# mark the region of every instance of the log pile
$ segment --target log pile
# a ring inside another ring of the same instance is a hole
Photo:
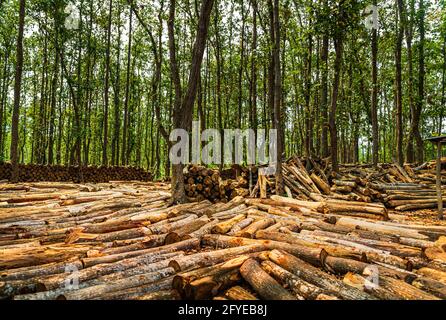
[[[47,165],[24,164],[20,164],[19,167],[18,181],[23,182],[37,182],[41,181],[62,182],[81,182],[99,183],[113,181],[150,181],[152,178],[151,173],[141,168],[131,167],[116,167],[90,166],[80,168],[75,166]],[[10,180],[13,166],[9,163],[0,163],[0,180]]]
[[[238,196],[248,196],[248,182],[244,173],[238,177],[222,179],[219,171],[210,169],[200,166],[190,165],[184,175],[185,189],[187,196],[193,201],[199,201],[208,200],[212,202],[227,202]]]
[[[169,207],[169,184],[143,182],[92,184],[49,183],[0,184],[0,297],[4,299],[29,300],[36,299],[123,299],[143,300],[196,299],[238,300],[275,299],[289,300],[446,299],[446,225],[429,225],[415,221],[383,221],[374,218],[378,213],[366,213],[362,218],[339,214],[337,202],[314,202],[274,196],[270,199],[259,199],[236,197],[228,203],[213,204],[208,200]]]
[[[370,165],[341,165],[339,173],[332,172],[328,161],[309,159],[301,159],[294,156],[283,164],[285,190],[288,197],[306,201],[327,202],[342,202],[346,205],[364,206],[366,213],[372,207],[380,204],[389,209],[394,209],[398,211],[404,211],[424,209],[433,209],[437,207],[437,201],[435,181],[435,164],[431,161],[417,168],[409,165],[401,166],[394,164],[381,164],[378,168],[374,168]],[[258,182],[251,195],[264,198],[275,194],[274,177],[259,177]],[[446,184],[446,170],[443,170],[444,183]],[[443,192],[446,201],[446,186]],[[354,210],[363,215],[362,210]]]

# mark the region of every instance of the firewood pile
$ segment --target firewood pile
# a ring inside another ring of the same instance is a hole
[[[340,165],[340,173],[332,172],[331,167],[327,161],[310,159],[310,160],[294,157],[283,164],[283,177],[286,191],[288,196],[300,200],[322,202],[334,202],[338,201],[364,207],[366,211],[377,204],[384,204],[386,208],[401,211],[424,209],[433,209],[437,207],[435,167],[435,162],[428,162],[418,168],[408,165],[403,167],[393,164],[382,164],[376,169],[369,165]],[[275,188],[274,177],[259,177],[258,182],[251,194],[262,198],[275,194]],[[443,183],[446,184],[446,168],[443,172]],[[446,201],[446,186],[443,192]],[[362,213],[360,209],[355,212]],[[446,164],[446,158],[442,161]]]
[[[199,201],[208,200],[212,202],[226,202],[238,196],[246,196],[249,194],[248,189],[248,182],[246,178],[246,173],[243,171],[239,177],[227,178],[223,180],[219,171],[210,169],[201,166],[189,165],[184,176],[185,186],[185,190],[187,195],[191,201]]]
[[[19,177],[18,181],[23,182],[37,182],[41,181],[64,182],[84,182],[97,183],[113,181],[131,181],[135,180],[140,181],[150,181],[152,178],[150,172],[140,168],[132,167],[102,167],[94,166],[82,167],[81,170],[76,166],[46,165],[24,164],[19,164]],[[12,172],[12,165],[9,163],[0,163],[0,180],[10,180]]]
[[[146,300],[193,299],[246,300],[264,299],[305,300],[446,299],[446,225],[422,223],[412,220],[384,221],[373,218],[381,213],[372,212],[362,217],[351,217],[345,208],[339,209],[338,202],[307,201],[277,196],[266,199],[237,197],[227,203],[213,204],[208,200],[169,207],[169,185],[160,183],[131,182],[127,183],[80,184],[47,182],[43,183],[0,184],[0,297],[4,299],[29,300],[38,299],[124,299]]]

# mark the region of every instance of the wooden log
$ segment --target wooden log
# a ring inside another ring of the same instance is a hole
[[[433,295],[441,299],[446,299],[446,284],[443,283],[439,281],[423,277],[422,277],[415,279],[412,283],[412,285],[419,289],[420,289]]]
[[[167,234],[171,231],[180,228],[197,219],[198,219],[198,216],[194,214],[188,214],[182,219],[177,221],[155,225],[155,224],[148,227],[149,230],[154,234]]]
[[[319,248],[327,252],[331,255],[342,257],[352,258],[360,260],[365,260],[366,258],[364,254],[360,252],[348,248],[344,248],[339,246],[335,246],[328,243],[324,243],[312,242],[306,240],[299,237],[299,234],[294,233],[292,234],[286,234],[278,232],[267,232],[262,230],[256,233],[256,239],[272,240],[311,248]],[[311,264],[318,266],[320,265],[320,261],[312,261]]]
[[[229,300],[244,301],[253,301],[258,300],[255,296],[245,289],[239,286],[236,286],[231,288],[225,292],[225,298],[226,296]]]
[[[374,296],[379,299],[384,300],[401,300],[401,296],[394,294],[394,293],[383,288],[379,284],[375,284],[360,275],[348,272],[344,277],[342,281],[346,284],[368,293]]]
[[[296,300],[296,298],[286,290],[262,269],[258,263],[258,262],[253,259],[249,259],[244,263],[240,269],[240,272],[242,276],[263,299],[270,300]]]
[[[440,300],[436,297],[419,289],[414,286],[408,284],[403,281],[384,276],[379,276],[379,286],[390,292],[395,295],[400,297],[406,300]]]
[[[416,271],[416,273],[432,279],[436,280],[445,284],[446,284],[446,272],[445,272],[438,270],[424,267]]]
[[[203,226],[197,230],[185,235],[181,237],[181,240],[187,240],[185,239],[195,238],[200,239],[205,235],[211,233],[212,229],[219,223],[219,220],[215,219],[216,220],[211,221]]]
[[[265,261],[261,263],[262,268],[269,274],[276,279],[283,285],[290,289],[297,297],[301,297],[306,300],[316,300],[318,296],[326,292],[320,288],[301,279],[295,275],[282,268],[276,264],[270,261]]]
[[[227,234],[227,235],[232,236],[233,236],[239,232],[243,229],[247,227],[254,222],[254,219],[252,218],[247,218],[235,224]]]
[[[265,240],[258,240],[243,238],[225,236],[217,235],[205,235],[202,240],[202,244],[216,248],[220,247],[227,248],[232,247],[236,247],[256,244],[261,246],[263,251],[277,249],[284,250],[314,265],[320,265],[321,261],[320,263],[322,249],[318,248],[313,248],[305,246],[293,244],[285,243],[277,241]]]
[[[163,290],[161,291],[149,293],[136,297],[135,300],[144,301],[151,301],[156,300],[154,301],[171,300],[179,300],[182,298],[176,290]]]
[[[324,289],[334,293],[341,298],[351,300],[373,300],[374,298],[368,294],[354,288],[350,287],[333,277],[290,254],[283,251],[273,250],[269,256],[272,261],[290,272],[298,276],[305,281]]]
[[[275,220],[270,218],[265,218],[267,219],[262,219],[251,224],[247,227],[234,235],[236,236],[248,238],[253,238],[256,232],[259,230],[265,229],[275,223]]]
[[[239,215],[227,221],[220,223],[214,227],[212,231],[215,233],[222,234],[226,234],[233,226],[246,218],[246,215],[242,214]]]
[[[100,264],[106,263],[110,263],[125,259],[139,256],[144,255],[148,255],[152,254],[157,255],[164,253],[169,253],[177,251],[187,250],[198,249],[200,245],[200,241],[197,239],[191,239],[161,247],[143,250],[132,252],[128,252],[110,255],[97,257],[87,258],[82,259],[83,264],[85,268]]]
[[[165,241],[165,245],[170,244],[186,239],[184,237],[195,231],[196,231],[208,223],[211,220],[206,216],[195,220],[185,225],[184,225],[180,228],[167,234]]]
[[[198,279],[197,279],[187,284],[185,288],[185,298],[189,300],[207,300],[212,298],[228,288],[237,284],[241,281],[241,277],[238,269],[237,269],[215,273],[215,274]]]
[[[172,281],[172,276],[164,279],[150,283],[138,286],[116,291],[110,292],[104,294],[99,297],[93,298],[93,300],[105,300],[109,301],[114,300],[134,300],[143,295],[171,289]],[[59,300],[63,300],[63,297],[60,297]]]
[[[178,272],[188,270],[192,268],[200,268],[215,265],[224,261],[226,261],[238,256],[251,253],[263,251],[265,250],[261,244],[254,244],[250,245],[243,245],[232,248],[217,250],[206,252],[201,252],[176,259],[172,259],[168,265],[173,268]]]
[[[69,265],[76,269],[80,270],[84,267],[81,262],[77,257],[73,259],[69,259],[65,261],[57,263],[52,263],[44,265],[37,266],[33,266],[2,271],[0,274],[0,281],[26,280],[31,278],[40,277],[56,274],[60,273],[65,272],[67,265]]]
[[[370,268],[376,268],[379,272],[379,274],[397,279],[402,280],[410,284],[417,276],[410,272],[403,270],[393,269],[379,265],[374,264],[372,265],[364,262],[348,259],[338,257],[328,256],[323,256],[323,266],[326,271],[335,274],[340,275],[344,275],[348,273],[360,274],[361,275],[368,272]]]
[[[330,187],[324,180],[320,178],[315,174],[313,173],[310,177],[312,180],[316,185],[323,193],[323,194],[328,195],[331,193]]]
[[[86,282],[91,280],[100,279],[103,277],[111,274],[115,276],[124,276],[126,271],[137,268],[146,272],[152,272],[161,268],[166,268],[170,260],[175,257],[182,256],[184,252],[178,251],[177,252],[157,255],[149,255],[147,256],[141,255],[135,258],[126,259],[115,263],[98,264],[91,267],[80,270],[76,272],[77,279],[81,282]],[[70,273],[63,273],[35,280],[44,290],[53,290],[64,287],[67,279],[72,274]]]
[[[419,233],[418,231],[405,228],[374,223],[356,219],[348,218],[339,218],[336,224],[342,226],[349,227],[355,229],[361,229],[371,231],[377,231],[385,234],[392,235],[396,235],[404,237],[424,240],[428,240],[429,238]]]
[[[93,298],[97,298],[107,293],[131,288],[136,287],[155,282],[159,280],[170,276],[174,274],[175,272],[173,268],[164,268],[166,269],[159,270],[155,272],[146,274],[133,276],[128,278],[124,278],[116,281],[112,283],[102,284],[89,287],[66,293],[58,297],[58,299],[63,300],[88,300]]]
[[[301,201],[294,199],[286,198],[278,196],[272,196],[271,199],[273,200],[275,205],[294,208],[298,210],[303,207],[304,208],[312,209],[313,210],[323,213],[324,209],[324,204],[319,202],[315,202]]]

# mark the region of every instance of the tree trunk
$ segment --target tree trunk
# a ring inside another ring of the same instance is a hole
[[[184,98],[182,98],[180,81],[176,56],[174,25],[175,19],[175,1],[171,0],[170,5],[168,26],[169,42],[170,61],[172,77],[175,89],[175,100],[173,116],[173,124],[175,129],[185,129],[188,133],[191,129],[193,108],[197,93],[198,83],[207,37],[212,9],[215,0],[204,0],[201,7],[197,31],[193,51],[192,60],[187,89]],[[172,165],[172,200],[177,203],[182,203],[186,202],[186,196],[184,188],[184,178],[183,173],[184,163]]]
[[[376,168],[379,160],[379,135],[378,112],[378,68],[377,64],[378,52],[378,32],[374,25],[373,27],[372,34],[372,104],[371,111],[372,129],[373,151],[373,163]],[[377,1],[375,0],[374,1],[373,5],[377,6]]]
[[[124,107],[124,117],[123,138],[121,160],[122,165],[128,165],[128,158],[127,158],[130,141],[129,131],[129,124],[130,126],[129,119],[130,117],[129,112],[130,87],[131,67],[131,61],[132,39],[133,35],[132,34],[133,12],[130,10],[129,29],[130,30],[128,43],[127,62],[126,87]]]
[[[420,0],[419,5],[419,30],[420,34],[419,53],[419,69],[418,73],[419,77],[418,82],[418,96],[413,122],[413,132],[416,144],[416,160],[420,165],[424,160],[424,143],[420,133],[420,119],[423,108],[425,101],[425,77],[426,73],[425,66],[425,55],[424,51],[425,39],[425,9],[424,0]]]
[[[103,135],[102,158],[102,165],[107,166],[108,164],[108,156],[107,152],[108,142],[108,123],[109,101],[109,85],[110,73],[111,37],[112,15],[113,4],[113,0],[110,0],[109,3],[108,21],[107,34],[106,60],[105,67],[105,73],[104,96],[104,108],[103,131]]]
[[[338,151],[337,130],[336,121],[337,103],[339,91],[341,71],[343,55],[343,43],[342,34],[338,34],[334,39],[336,55],[334,70],[334,77],[332,99],[331,105],[329,125],[330,129],[331,145],[331,153],[332,167],[333,171],[338,172]]]
[[[396,49],[395,54],[395,59],[396,75],[395,84],[396,106],[396,160],[399,165],[403,165],[404,161],[403,152],[403,124],[402,105],[403,101],[402,96],[403,92],[402,87],[402,43],[404,31],[404,26],[402,21],[400,20],[397,29]],[[396,18],[398,21],[398,16]]]
[[[276,163],[276,171],[275,175],[276,181],[276,194],[279,195],[283,194],[284,189],[282,173],[282,167],[283,145],[283,139],[282,116],[281,112],[282,96],[282,76],[280,56],[281,35],[280,28],[281,27],[279,13],[279,0],[274,0],[273,12],[274,44],[273,54],[274,68],[274,116],[275,128],[277,131],[277,159],[273,159]]]
[[[14,83],[14,102],[12,118],[11,137],[11,143],[10,154],[12,166],[12,170],[11,181],[15,183],[18,179],[18,162],[19,126],[20,99],[21,97],[22,72],[23,68],[23,38],[25,21],[25,0],[20,0],[19,15],[19,22],[17,43],[16,56],[15,85]]]

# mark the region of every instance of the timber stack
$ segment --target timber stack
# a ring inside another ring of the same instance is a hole
[[[344,209],[338,212],[338,202],[307,201],[277,196],[266,199],[237,197],[227,203],[212,204],[209,200],[170,207],[170,186],[162,183],[142,182],[94,184],[49,183],[0,184],[0,297],[4,299],[29,300],[36,299],[132,299],[136,300],[203,299],[234,300],[276,299],[287,300],[362,300],[366,299],[419,300],[446,299],[446,225],[413,220],[383,221],[375,218],[380,212],[369,212],[360,217],[353,217]],[[74,276],[78,281],[78,287],[72,285]]]
[[[199,201],[208,200],[212,202],[227,202],[237,196],[248,196],[248,183],[244,175],[244,174],[233,179],[229,178],[223,180],[219,170],[213,170],[202,166],[190,165],[186,170],[184,177],[186,193],[190,200],[195,201]]]
[[[283,177],[287,196],[298,200],[334,203],[338,202],[347,205],[370,207],[376,206],[403,211],[423,209],[433,209],[437,207],[437,201],[435,185],[435,163],[429,162],[419,167],[415,167],[407,164],[402,167],[395,164],[380,164],[377,169],[370,165],[340,165],[340,173],[333,172],[327,160],[301,159],[296,156],[283,163]],[[259,176],[257,184],[250,195],[263,198],[275,194],[274,177]],[[446,170],[442,171],[444,183],[446,184]],[[446,186],[443,192],[446,201]],[[361,213],[360,209],[355,211]]]
[[[19,168],[18,181],[23,182],[37,182],[41,181],[60,182],[82,182],[99,183],[113,181],[150,181],[152,178],[150,171],[135,167],[116,167],[94,166],[87,166],[79,168],[78,166],[46,165],[24,164],[19,164]],[[12,172],[12,165],[9,163],[0,163],[0,180],[10,180]]]

